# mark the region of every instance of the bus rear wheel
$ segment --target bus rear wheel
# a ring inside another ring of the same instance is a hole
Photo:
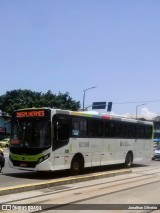
[[[133,155],[130,151],[126,156],[125,163],[125,167],[129,168],[132,167],[133,163]]]
[[[71,164],[71,175],[77,175],[82,171],[83,163],[82,165],[82,160],[78,157],[74,157]]]

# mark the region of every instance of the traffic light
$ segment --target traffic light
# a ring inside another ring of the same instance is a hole
[[[111,112],[112,108],[112,102],[108,102],[108,106],[107,111],[110,112]]]

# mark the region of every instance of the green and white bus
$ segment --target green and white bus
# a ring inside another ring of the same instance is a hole
[[[70,169],[73,175],[79,174],[83,168],[115,164],[124,164],[128,167],[131,167],[134,162],[145,159],[151,159],[153,144],[153,123],[104,114],[84,112],[77,112],[66,110],[47,108],[30,108],[28,109],[22,109],[14,111],[11,120],[11,138],[9,150],[9,163],[10,167],[20,169],[34,171],[52,171]]]

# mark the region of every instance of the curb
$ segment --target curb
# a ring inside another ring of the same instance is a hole
[[[120,175],[132,173],[132,170],[130,169],[122,169],[124,170],[111,171],[109,172],[93,173],[89,175],[77,176],[66,178],[61,178],[57,180],[50,181],[38,183],[31,184],[27,184],[23,185],[10,187],[0,188],[0,197],[1,195],[5,195],[12,194],[22,192],[34,190],[47,188],[56,186],[68,184],[75,183],[92,180],[109,177],[112,177]]]

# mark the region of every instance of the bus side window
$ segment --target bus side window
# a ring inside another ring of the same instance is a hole
[[[58,140],[68,140],[69,138],[69,125],[70,124],[66,123],[59,122],[57,127],[58,129]]]
[[[63,142],[61,141],[65,142],[69,141],[70,129],[70,121],[67,115],[63,114],[55,114],[53,117],[52,123],[53,125],[52,124],[53,138],[54,142],[60,142],[58,141]],[[61,145],[64,143],[60,143],[58,146],[61,144]]]
[[[73,137],[80,137],[84,138],[82,137],[87,137],[87,119],[75,117],[73,117],[72,120],[72,133],[71,133]]]
[[[141,139],[145,138],[145,129],[143,125],[139,124],[137,124],[137,128],[136,132],[137,134],[137,138]]]
[[[136,124],[128,123],[128,138],[132,138],[132,139],[136,138]]]
[[[106,121],[105,124],[105,137],[109,138],[112,137],[110,138],[116,137],[116,123],[112,121]]]
[[[128,137],[127,132],[127,123],[123,122],[117,122],[117,137],[120,138],[127,138]]]
[[[53,129],[54,139],[55,141],[59,141],[68,140],[69,138],[69,124],[66,122],[54,122]]]
[[[73,120],[72,125],[72,136],[79,136],[80,128],[79,122],[77,122]]]
[[[93,120],[90,120],[89,125],[90,126],[89,129],[89,133],[90,137],[102,137],[103,135],[103,122],[100,120],[95,120],[97,119]]]
[[[147,139],[151,139],[152,137],[152,126],[147,126],[146,124],[145,129],[145,138]]]

